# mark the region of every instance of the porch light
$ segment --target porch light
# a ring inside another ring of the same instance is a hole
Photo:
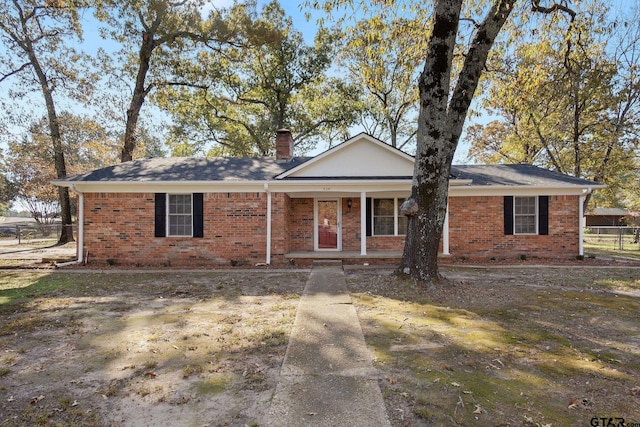
[[[351,210],[352,204],[352,200],[353,199],[349,198],[347,200],[347,206],[349,213]]]

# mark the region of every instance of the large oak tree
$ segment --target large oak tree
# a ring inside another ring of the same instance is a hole
[[[67,174],[55,93],[75,88],[86,94],[89,85],[78,76],[82,76],[80,64],[82,58],[70,45],[69,40],[80,38],[82,34],[78,17],[78,7],[76,2],[53,1],[47,2],[32,0],[9,0],[0,3],[0,42],[5,48],[0,54],[0,83],[8,82],[10,78],[17,79],[17,88],[11,92],[16,99],[26,99],[31,91],[40,91],[46,108],[48,131],[48,137],[52,146],[56,178],[64,178]],[[62,227],[59,243],[63,244],[73,240],[71,209],[68,188],[59,187],[57,192],[61,211]]]
[[[637,182],[639,144],[636,137],[640,128],[640,77],[637,71],[640,65],[640,25],[637,19],[612,19],[611,12],[598,3],[583,2],[579,7],[588,9],[577,16],[570,34],[559,30],[557,26],[542,28],[502,58],[508,66],[502,66],[483,103],[498,118],[485,125],[476,125],[470,128],[468,134],[472,144],[470,153],[475,159],[489,163],[532,163],[578,177],[590,179],[607,184],[607,191],[599,192],[598,202],[605,205],[616,205],[624,198],[628,184]],[[585,211],[591,195],[585,197]]]
[[[495,0],[480,2],[466,2],[462,0],[436,0],[427,5],[421,2],[403,2],[404,12],[425,23],[426,47],[424,65],[417,82],[419,93],[419,114],[417,126],[417,145],[411,195],[402,206],[402,212],[409,217],[407,233],[401,268],[417,282],[430,283],[439,280],[437,257],[448,201],[448,187],[452,160],[458,144],[469,108],[497,37],[518,6],[517,16],[526,16],[536,12],[555,15],[565,13],[572,17],[573,13],[565,4],[533,0],[529,2],[513,0]],[[349,0],[339,1],[308,2],[331,11],[337,5],[354,4]],[[372,6],[372,12],[386,14],[386,8],[398,5],[394,2],[383,2],[382,7]],[[358,2],[360,10],[366,12],[369,2]],[[461,57],[461,63],[457,66],[456,59]]]
[[[312,44],[308,44],[277,1],[270,1],[258,12],[255,6],[246,8],[246,21],[250,23],[243,28],[241,46],[229,46],[221,51],[210,49],[193,58],[192,62],[181,64],[181,70],[200,82],[198,87],[168,87],[158,98],[160,104],[171,113],[176,124],[172,130],[169,143],[175,155],[191,155],[196,154],[244,156],[253,155],[263,156],[273,154],[276,129],[290,128],[294,136],[296,151],[302,153],[314,147],[318,141],[324,141],[336,132],[345,134],[357,115],[359,94],[352,86],[328,74],[336,49],[336,34],[324,29],[317,33]]]
[[[213,8],[206,19],[202,17],[203,8],[210,3],[203,1],[177,0],[107,0],[96,2],[97,18],[108,25],[102,31],[103,35],[121,44],[122,49],[113,54],[113,62],[122,67],[120,75],[133,80],[130,99],[126,114],[126,122],[121,157],[122,162],[132,160],[137,146],[138,132],[138,123],[143,105],[148,96],[159,87],[172,86],[189,86],[195,84],[174,71],[180,70],[180,64],[196,56],[196,46],[210,45],[216,48],[221,44],[232,42],[237,34],[236,25],[242,25],[229,19],[232,15],[229,11]]]

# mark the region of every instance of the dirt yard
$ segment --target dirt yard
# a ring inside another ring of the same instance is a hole
[[[263,424],[284,355],[299,297],[309,274],[256,272],[162,274],[150,273],[23,273],[9,271],[0,274],[0,425],[93,425],[97,426],[222,425],[238,426]]]
[[[450,282],[436,289],[416,289],[412,283],[375,271],[358,271],[348,275],[348,283],[355,300],[367,343],[375,358],[375,365],[382,373],[381,385],[392,424],[396,426],[554,426],[607,426],[640,425],[640,268],[504,268],[442,268]]]
[[[176,425],[211,426],[263,426],[277,381],[299,297],[309,274],[305,271],[133,272],[48,271],[28,272],[0,271],[0,426],[35,425],[135,426]],[[394,426],[450,425],[515,426],[620,425],[593,423],[592,418],[624,418],[627,425],[640,422],[640,272],[639,268],[501,268],[481,269],[442,267],[450,281],[444,286],[424,290],[381,269],[346,269],[346,275],[379,376],[388,412]]]

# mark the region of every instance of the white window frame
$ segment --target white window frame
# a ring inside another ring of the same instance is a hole
[[[400,215],[399,210],[399,199],[406,199],[406,197],[375,197],[371,199],[371,232],[372,236],[404,236],[407,234],[399,234],[399,219]],[[393,200],[394,210],[394,234],[375,234],[375,222],[376,218],[375,211],[375,200]]]
[[[536,196],[514,196],[513,205],[513,235],[539,235],[539,198]],[[530,199],[534,199],[535,205],[535,214],[516,214],[516,200],[525,198]],[[529,217],[534,215],[534,223],[535,231],[525,233],[521,232],[517,232],[516,225],[516,217]]]
[[[194,206],[193,204],[194,198],[192,193],[166,193],[166,237],[193,237],[193,224]],[[191,234],[171,234],[171,216],[187,216],[190,218],[191,228]],[[169,199],[173,196],[190,196],[190,214],[182,214],[170,213],[171,204]]]

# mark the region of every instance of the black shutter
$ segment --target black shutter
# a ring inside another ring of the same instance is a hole
[[[155,237],[166,237],[166,193],[155,193]]]
[[[513,196],[504,196],[504,235],[514,235],[513,201]]]
[[[203,193],[194,193],[193,196],[193,238],[203,238]]]
[[[549,207],[548,209],[549,197],[547,196],[539,196],[538,203],[538,235],[548,235],[548,217]]]
[[[366,236],[372,236],[372,199],[370,198],[366,198]]]

